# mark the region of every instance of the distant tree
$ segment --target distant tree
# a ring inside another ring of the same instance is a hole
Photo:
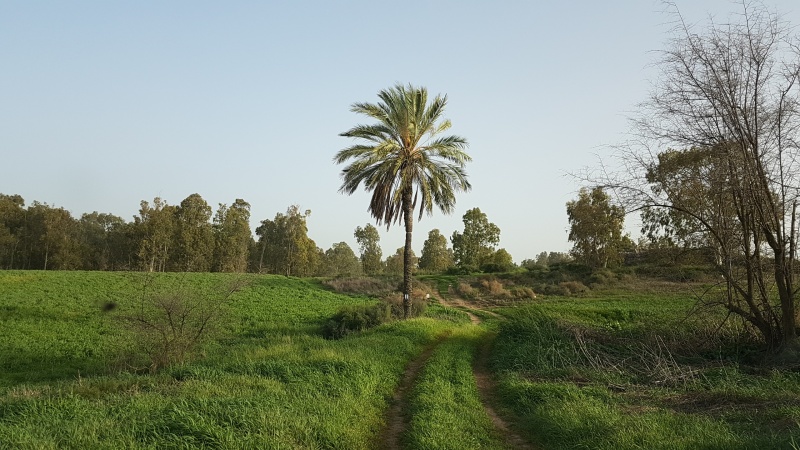
[[[405,252],[403,247],[397,249],[395,254],[388,257],[385,262],[386,273],[390,275],[403,275],[405,271]],[[411,254],[411,267],[412,273],[416,271],[418,260],[412,249]]]
[[[574,259],[568,253],[560,252],[549,252],[547,258],[547,263],[548,265],[568,263]]]
[[[94,212],[90,213],[84,213],[78,221],[83,264],[83,269],[94,270],[113,270],[118,268],[114,259],[114,246],[122,245],[117,234],[122,232],[125,222],[123,218],[110,214]]]
[[[25,218],[26,212],[24,199],[18,195],[8,195],[0,194],[0,269],[12,269],[20,267],[21,261],[18,254],[21,250],[25,225]]]
[[[175,253],[176,268],[181,271],[194,272],[206,272],[210,271],[214,247],[214,240],[211,221],[212,209],[208,204],[198,193],[189,196],[181,202],[176,212],[177,238],[176,255]]]
[[[38,262],[33,267],[44,269],[69,270],[80,268],[81,263],[77,238],[77,226],[76,222],[69,212],[62,208],[56,208],[46,204],[36,201],[28,208],[26,226],[33,251],[32,259]]]
[[[463,233],[454,232],[451,238],[456,265],[461,268],[471,271],[476,271],[484,264],[489,261],[496,246],[499,242],[500,230],[494,223],[489,222],[485,213],[481,212],[479,208],[474,208],[467,211],[463,217],[464,229]]]
[[[380,245],[380,237],[377,228],[368,223],[364,228],[357,227],[354,233],[356,239],[359,246],[360,254],[360,258],[364,273],[371,276],[380,274],[383,270],[382,251]]]
[[[135,231],[139,238],[139,248],[138,255],[144,269],[151,272],[161,272],[166,271],[175,242],[176,228],[176,208],[169,205],[160,198],[155,197],[152,206],[146,201],[141,201],[139,215],[134,217]]]
[[[286,214],[278,213],[273,220],[264,220],[256,230],[259,240],[258,244],[260,253],[259,270],[289,276],[308,276],[314,273],[319,262],[319,256],[316,245],[307,235],[307,226],[306,221],[311,212],[309,209],[302,213],[299,206],[294,205],[288,208]]]
[[[403,221],[405,229],[403,300],[405,318],[411,315],[412,237],[414,208],[419,207],[419,221],[424,213],[432,214],[434,205],[447,215],[454,209],[456,191],[469,191],[470,185],[463,167],[471,159],[464,150],[468,147],[466,140],[457,136],[436,137],[451,127],[450,121],[441,118],[448,98],[437,96],[429,105],[427,89],[397,84],[392,88],[379,92],[379,104],[355,103],[350,110],[376,120],[374,124],[357,126],[340,135],[361,140],[361,142],[338,152],[334,159],[337,164],[350,163],[342,172],[343,183],[339,191],[351,195],[363,183],[365,189],[372,192],[369,211],[376,220],[387,225]]]
[[[318,271],[319,275],[328,277],[347,276],[354,276],[362,273],[362,265],[358,258],[348,244],[343,242],[333,244],[331,248],[324,252]]]
[[[437,229],[432,229],[428,235],[428,239],[424,242],[422,252],[419,261],[419,268],[428,272],[435,273],[441,273],[454,266],[454,259],[452,250],[448,248],[448,242],[446,237]]]
[[[214,270],[222,272],[246,272],[248,263],[250,247],[252,239],[252,233],[249,222],[250,218],[250,204],[241,199],[237,199],[230,207],[224,204],[220,204],[213,221],[213,227],[215,242]]]
[[[572,254],[576,260],[593,268],[605,268],[620,262],[620,252],[623,241],[622,231],[624,218],[624,210],[620,207],[611,204],[608,195],[599,187],[591,190],[581,189],[577,199],[567,203],[567,213],[571,227],[568,240],[573,242]]]
[[[491,256],[485,261],[481,267],[481,271],[489,273],[494,272],[508,272],[514,270],[516,266],[513,262],[513,258],[505,249],[501,248],[491,254]]]

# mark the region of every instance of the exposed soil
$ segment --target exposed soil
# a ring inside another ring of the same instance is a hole
[[[494,394],[496,387],[493,379],[488,369],[488,362],[494,335],[490,335],[482,344],[473,365],[473,372],[481,401],[487,414],[509,448],[522,449],[537,449],[518,435],[511,427],[508,422],[498,414],[495,407],[497,403]],[[476,325],[481,323],[481,319],[472,311],[477,311],[497,317],[500,317],[493,312],[472,307],[462,299],[451,296],[447,300],[441,299],[441,303],[447,306],[456,307],[464,311],[470,317],[470,321]]]
[[[401,440],[402,435],[410,419],[406,413],[408,410],[408,397],[422,368],[425,365],[435,349],[447,336],[443,335],[433,343],[426,348],[416,359],[412,360],[406,368],[401,381],[394,394],[390,407],[387,412],[384,430],[379,437],[377,448],[389,450],[398,450],[402,449]]]

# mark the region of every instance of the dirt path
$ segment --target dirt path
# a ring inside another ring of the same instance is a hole
[[[390,407],[387,412],[386,417],[386,424],[383,431],[379,437],[378,448],[389,450],[402,450],[401,437],[410,419],[407,415],[408,407],[408,398],[422,367],[425,365],[438,345],[448,336],[444,335],[439,337],[436,341],[428,346],[422,353],[407,366],[400,383],[394,394]]]
[[[499,430],[505,442],[510,448],[535,450],[536,448],[518,435],[511,427],[496,411],[495,407],[497,403],[494,394],[496,386],[488,368],[488,363],[492,344],[495,336],[491,333],[480,347],[478,355],[473,364],[473,374],[475,378],[480,398],[486,412],[497,430]],[[470,321],[477,326],[482,320],[472,311],[476,311],[498,317],[498,315],[490,311],[474,308],[460,299],[451,298],[447,300],[441,300],[441,303],[447,306],[456,307],[464,311],[470,317]]]

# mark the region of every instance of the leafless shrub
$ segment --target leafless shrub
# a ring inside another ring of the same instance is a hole
[[[232,295],[244,286],[244,282],[240,280],[235,281],[222,290],[214,292],[205,292],[184,287],[170,289],[156,286],[154,278],[148,278],[132,311],[121,313],[118,317],[123,326],[129,330],[132,342],[124,364],[135,370],[146,369],[153,373],[167,366],[183,363],[192,356],[201,344],[218,333],[226,318]],[[143,364],[140,355],[145,357]]]

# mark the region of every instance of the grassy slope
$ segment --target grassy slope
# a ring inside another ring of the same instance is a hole
[[[111,316],[118,312],[101,313],[101,306],[108,301],[118,302],[118,311],[126,311],[142,285],[141,274],[61,272],[0,272],[0,359],[4,362],[0,371],[0,442],[13,448],[183,448],[199,446],[230,448],[365,448],[373,445],[387,402],[407,361],[452,323],[425,319],[394,323],[339,341],[325,341],[316,332],[318,324],[343,304],[374,301],[340,295],[322,289],[312,281],[263,276],[247,276],[253,284],[234,296],[233,318],[223,339],[207,346],[204,359],[152,375],[118,372],[110,362],[130,344]],[[231,275],[187,274],[161,276],[162,284],[219,286],[230,280]]]
[[[708,331],[718,318],[708,317],[695,321],[684,321],[693,302],[688,296],[668,292],[635,294],[628,291],[575,300],[553,300],[502,311],[508,320],[500,323],[492,364],[499,374],[501,395],[506,406],[520,418],[532,440],[549,449],[585,448],[612,449],[664,448],[675,449],[792,448],[800,439],[800,376],[797,372],[759,369],[741,364],[747,350],[731,344],[723,335],[735,333],[733,329],[724,330],[722,338]]]

